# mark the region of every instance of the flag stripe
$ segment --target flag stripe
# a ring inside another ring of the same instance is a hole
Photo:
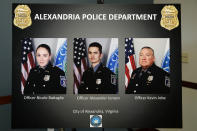
[[[75,65],[74,63],[74,74],[76,78],[76,79],[79,83],[81,80],[81,76],[78,69]]]
[[[86,62],[87,64],[86,59],[82,59],[82,67],[81,68],[83,69],[82,73],[83,71],[84,73],[84,69],[87,69],[87,65]]]
[[[23,95],[24,93],[24,86],[21,80],[21,91]]]
[[[133,70],[137,69],[136,68],[134,58],[133,54],[132,56],[128,57],[130,58],[130,62]]]
[[[125,65],[125,77],[126,83],[125,84],[127,88],[130,78],[130,75],[128,67]]]
[[[35,66],[34,57],[33,56],[33,52],[32,52],[28,54],[28,58],[31,66],[31,68]]]
[[[30,64],[31,63],[28,57],[26,58],[28,59],[27,62],[28,73],[28,75],[32,67]]]
[[[23,66],[25,70],[27,73],[28,75],[29,72],[27,63],[24,63]]]
[[[130,77],[133,70],[132,65],[132,64],[129,58],[129,61],[126,65],[128,69],[129,75]]]
[[[125,73],[128,80],[130,80],[130,74],[129,70],[127,66],[125,66]]]
[[[77,87],[78,87],[80,83],[79,82],[77,79],[76,75],[74,75],[74,82]]]
[[[28,75],[28,74],[26,70],[25,69],[24,65],[22,63],[21,67],[21,71],[26,82]]]
[[[77,94],[78,94],[78,88],[76,87],[78,87],[75,83],[74,85],[74,93]]]
[[[21,81],[24,88],[25,84],[25,80],[26,81],[22,73],[21,75]]]

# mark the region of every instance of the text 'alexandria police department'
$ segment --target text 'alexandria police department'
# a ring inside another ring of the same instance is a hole
[[[123,21],[132,20],[142,20],[146,21],[147,20],[151,20],[155,21],[157,16],[157,14],[35,14],[34,19],[35,20],[91,20],[95,21],[97,20],[101,21],[110,20],[119,20]]]

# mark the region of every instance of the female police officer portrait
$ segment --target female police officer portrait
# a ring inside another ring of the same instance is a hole
[[[66,92],[65,74],[64,71],[57,67],[52,65],[51,62],[51,51],[50,47],[46,44],[41,44],[37,47],[36,52],[36,59],[38,66],[35,67],[31,69],[25,85],[24,92],[24,94],[65,94]]]

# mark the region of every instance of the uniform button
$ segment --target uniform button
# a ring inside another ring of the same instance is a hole
[[[45,85],[42,86],[45,87]]]
[[[86,87],[86,90],[88,90],[88,87]]]
[[[136,93],[136,90],[134,90],[134,93]]]
[[[138,86],[138,84],[135,85]]]
[[[35,83],[33,86],[35,87]]]
[[[97,88],[96,88],[97,90],[99,89]]]

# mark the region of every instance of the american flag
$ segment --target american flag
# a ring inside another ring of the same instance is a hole
[[[83,73],[87,68],[87,59],[86,48],[86,44],[85,39],[79,38],[74,38],[74,44],[73,42],[74,46],[74,93],[77,94],[78,94],[78,88],[81,82],[81,80]]]
[[[133,38],[125,38],[125,86],[127,87],[130,80],[131,74],[133,71],[134,70],[136,69],[135,60],[134,58],[135,56],[133,41]]]
[[[22,56],[21,71],[22,75],[21,73],[21,87],[22,95],[24,90],[24,89],[26,81],[28,77],[29,71],[30,73],[31,68],[35,67],[35,59],[34,52],[32,44],[32,39],[30,38],[26,38],[21,41],[22,43]]]

